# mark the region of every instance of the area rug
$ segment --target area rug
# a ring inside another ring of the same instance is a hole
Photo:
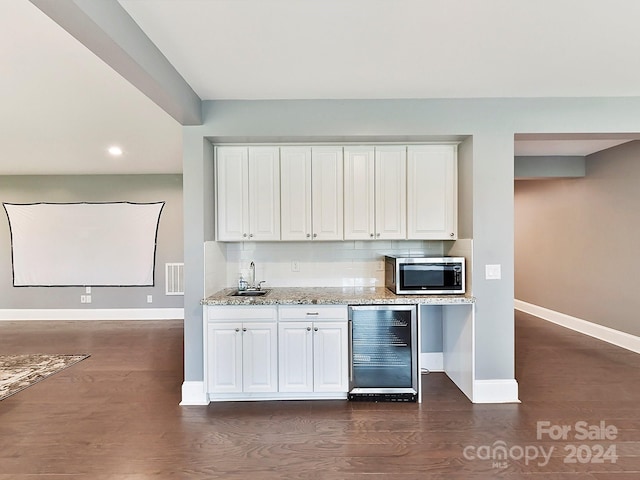
[[[0,355],[0,401],[56,373],[85,359],[90,356],[85,354],[73,355],[43,354],[25,354],[23,355]]]

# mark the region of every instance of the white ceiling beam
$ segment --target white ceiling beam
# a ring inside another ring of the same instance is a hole
[[[201,100],[190,86],[117,1],[91,0],[29,0],[37,7],[137,88],[182,125],[198,125],[202,123]]]

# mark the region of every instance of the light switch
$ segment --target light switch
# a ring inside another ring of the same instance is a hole
[[[497,264],[493,265],[485,265],[485,279],[489,280],[494,279],[501,279],[501,266],[500,264]]]

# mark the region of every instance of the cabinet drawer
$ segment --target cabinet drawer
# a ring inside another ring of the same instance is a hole
[[[324,305],[320,306],[312,305],[304,305],[300,306],[279,306],[279,321],[293,321],[308,320],[312,321],[319,320],[347,320],[348,316],[347,306],[343,305],[330,306]]]
[[[251,306],[222,306],[216,307],[207,307],[207,319],[210,321],[242,321],[246,320],[255,321],[259,321],[263,320],[268,321],[275,321],[277,318],[277,307]]]

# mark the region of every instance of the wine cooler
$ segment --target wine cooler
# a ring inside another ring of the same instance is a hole
[[[366,305],[366,306],[349,306],[350,381],[348,399],[353,400],[384,401],[416,401],[419,381],[417,344],[417,314],[415,305]]]

